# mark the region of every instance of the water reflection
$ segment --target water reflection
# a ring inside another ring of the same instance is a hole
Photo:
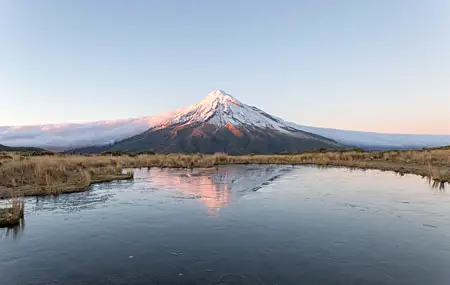
[[[13,227],[1,228],[0,229],[0,239],[11,239],[15,240],[19,239],[22,235],[25,229],[25,220],[26,219],[22,218],[19,225]]]
[[[435,180],[427,176],[428,177],[425,177],[428,183],[431,187],[433,189],[439,190],[440,191],[445,192],[445,187],[447,183],[442,181]]]
[[[323,171],[327,171],[326,170],[331,168],[331,169],[335,168],[336,169],[346,169],[349,173],[358,172],[368,172],[366,171],[375,172],[386,172],[395,174],[395,175],[403,177],[403,176],[408,175],[413,176],[413,177],[418,175],[414,174],[411,174],[399,172],[395,172],[390,170],[372,169],[368,169],[356,167],[341,166],[327,165],[315,165],[313,166]],[[445,193],[445,189],[450,183],[433,179],[429,176],[422,176],[423,179],[425,179],[430,188],[434,190],[438,190]]]
[[[104,190],[108,190],[112,188],[125,188],[130,186],[131,181],[115,181],[113,182],[93,185],[89,191],[68,194],[64,194],[57,196],[31,197],[26,199],[26,204],[29,208],[30,211],[48,211],[71,212],[76,212],[86,210],[94,209],[99,205],[104,204],[116,194],[112,191],[101,191]]]
[[[94,191],[86,191],[88,192],[72,193],[74,194],[56,196],[50,197],[37,197],[33,198],[33,204],[32,202],[33,211],[51,211],[58,210],[62,211],[71,212],[86,210],[95,208],[99,204],[105,203],[108,199],[114,195],[113,193],[104,193],[100,194]]]
[[[195,169],[191,170],[165,169],[150,169],[149,173],[153,184],[165,189],[181,190],[182,196],[177,198],[195,198],[202,202],[207,208],[210,215],[215,216],[219,215],[219,211],[231,202],[236,200],[250,192],[257,191],[264,186],[275,180],[293,169],[293,167],[287,166],[280,166],[267,165],[263,166],[247,166],[225,167],[219,167],[211,169]]]
[[[163,188],[181,190],[183,196],[178,198],[190,198],[190,197],[199,199],[208,209],[211,215],[216,215],[220,209],[228,205],[230,198],[230,193],[229,184],[225,183],[218,183],[212,178],[218,170],[194,170],[190,172],[182,171],[176,171],[168,169],[164,169],[160,170],[157,170],[150,174],[152,183]],[[157,171],[158,175],[151,175],[156,174]]]

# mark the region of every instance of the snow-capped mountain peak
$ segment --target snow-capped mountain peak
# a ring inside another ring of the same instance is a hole
[[[162,122],[154,128],[159,129],[174,126],[180,126],[194,124],[202,124],[206,123],[221,127],[229,126],[238,127],[245,129],[253,128],[264,129],[272,129],[286,133],[291,133],[301,137],[301,134],[281,119],[272,116],[255,107],[244,104],[234,97],[224,91],[219,89],[210,93],[201,101],[189,107],[181,109],[170,119]]]
[[[180,125],[204,122],[209,122],[213,116],[217,118],[209,123],[220,125],[225,125],[227,120],[223,115],[229,114],[238,111],[237,108],[242,108],[243,104],[233,97],[222,90],[217,90],[208,94],[204,99],[197,103],[186,108],[181,109],[171,118],[154,127],[157,128],[162,128],[174,125]]]
[[[218,89],[208,94],[203,100],[196,104],[197,105],[207,105],[216,104],[225,105],[230,104],[241,105],[242,103],[231,95],[220,89]]]

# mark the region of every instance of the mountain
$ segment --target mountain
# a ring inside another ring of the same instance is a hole
[[[81,152],[95,152],[117,150],[131,152],[136,152],[146,150],[153,150],[159,152],[167,152],[208,153],[223,152],[231,154],[264,153],[275,153],[285,151],[294,152],[317,148],[343,148],[343,146],[332,140],[325,137],[293,128],[283,120],[270,115],[255,107],[247,105],[221,90],[217,90],[209,94],[203,100],[196,104],[173,113],[171,117],[164,120],[142,133],[107,146],[82,148],[75,150]]]
[[[208,117],[208,111],[215,112],[207,107],[207,102],[214,96],[210,95],[202,101],[203,103],[180,109],[156,116],[92,122],[83,123],[55,124],[28,126],[0,126],[0,144],[14,146],[41,147],[47,149],[60,151],[84,147],[99,146],[98,149],[105,149],[105,145],[111,146],[118,142],[137,135],[143,136],[149,129],[158,128],[160,135],[164,133],[162,125],[173,120],[177,117],[181,120],[188,117],[193,119],[192,123],[202,123],[201,119]],[[231,107],[224,108],[223,111],[233,112],[233,116],[227,116],[225,112],[223,116],[217,116],[211,122],[230,119],[230,126],[241,121],[254,123],[257,131],[264,129],[268,121],[273,127],[271,131],[283,132],[290,128],[306,133],[313,134],[330,139],[344,145],[372,149],[394,149],[436,147],[450,144],[450,135],[424,135],[392,134],[352,131],[324,128],[311,127],[285,121],[278,117],[272,116],[254,107],[248,106],[229,95],[228,96],[244,107],[242,108],[227,101],[226,105]],[[196,105],[204,106],[203,110],[198,108],[197,116],[180,116],[180,114],[188,114],[194,110]],[[217,134],[217,140],[226,139],[229,134],[222,131]],[[263,138],[264,134],[255,135],[259,133],[254,131],[254,136]],[[187,134],[189,130],[182,130],[181,134]],[[226,93],[219,90],[211,93]],[[239,146],[247,142],[235,143]],[[208,136],[208,131],[203,135]],[[184,140],[180,140],[182,145]],[[290,141],[289,136],[286,140]],[[165,130],[170,133],[169,129]]]

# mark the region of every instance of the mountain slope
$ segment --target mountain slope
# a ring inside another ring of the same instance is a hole
[[[170,118],[161,122],[143,133],[104,147],[85,148],[76,150],[82,152],[96,152],[108,150],[117,150],[133,152],[147,150],[152,150],[160,152],[199,152],[204,153],[225,152],[231,154],[262,153],[273,153],[285,151],[293,152],[316,148],[339,148],[344,147],[334,141],[327,138],[290,127],[282,120],[274,117],[254,107],[244,104],[223,91],[218,90],[211,93],[203,100],[197,104],[181,109]]]
[[[225,127],[220,128],[210,124],[194,124],[179,129],[172,127],[147,131],[142,134],[126,139],[115,144],[101,147],[88,147],[75,150],[76,152],[91,153],[97,153],[103,151],[108,151],[117,150],[129,152],[136,152],[148,150],[153,150],[158,152],[173,153],[181,152],[184,153],[208,153],[223,152],[236,155],[241,154],[256,153],[263,154],[276,153],[285,151],[294,152],[318,148],[337,148],[341,146],[336,143],[310,138],[300,138],[270,130],[266,131],[258,130],[254,130],[250,131],[236,128],[234,132]],[[239,131],[239,135],[235,134]]]

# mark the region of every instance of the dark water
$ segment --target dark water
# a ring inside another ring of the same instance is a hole
[[[65,195],[54,198],[33,198],[27,200],[25,224],[14,230],[0,230],[0,284],[267,284],[450,284],[450,194],[440,189],[433,189],[420,178],[376,171],[352,171],[342,168],[320,169],[312,167],[231,166],[210,170],[137,170],[135,181],[109,183],[94,186],[90,192]]]

